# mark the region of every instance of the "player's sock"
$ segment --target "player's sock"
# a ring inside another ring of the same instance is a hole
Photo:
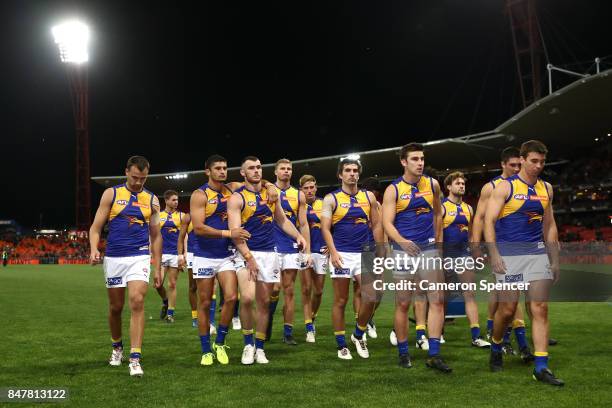
[[[255,343],[255,347],[258,349],[264,349],[264,344],[266,335],[263,333],[257,332],[256,335]]]
[[[510,326],[508,327],[507,327],[503,337],[503,343],[505,344],[510,343],[510,338],[512,331],[512,327]]]
[[[167,307],[168,305],[168,298],[164,298],[162,301],[163,305]]]
[[[169,307],[167,311],[167,316],[172,317],[174,316],[175,309]]]
[[[397,343],[398,351],[398,352],[400,356],[409,354],[408,353],[408,340],[405,341]]]
[[[227,335],[228,331],[228,326],[223,325],[219,324],[215,341],[216,344],[224,344],[226,335]]]
[[[211,352],[210,339],[210,334],[206,334],[204,335],[200,335],[202,354],[206,354]]]
[[[132,347],[130,351],[130,359],[140,359],[141,357],[141,348],[139,347]]]
[[[114,349],[119,348],[123,348],[122,338],[116,339],[111,338],[112,342],[112,346]]]
[[[513,322],[513,327],[516,339],[519,346],[519,349],[522,349],[528,346],[527,340],[526,337],[525,322],[524,321],[519,319],[515,319]]]
[[[345,331],[335,331],[334,333],[336,340],[338,348],[339,349],[345,348],[346,346]]]
[[[440,339],[438,338],[431,338],[430,336],[429,341],[429,348],[428,353],[429,357],[439,355],[440,349]]]
[[[546,352],[539,352],[537,351],[534,353],[535,357],[535,371],[538,373],[542,371],[544,369],[548,368],[548,353]]]
[[[307,319],[309,320],[305,320],[306,332],[314,332],[314,328],[312,319]]]
[[[356,322],[354,333],[354,337],[358,339],[362,339],[364,333],[366,329],[367,331],[367,326],[361,326],[357,323]]]
[[[493,328],[493,324],[494,320],[492,317],[489,317],[487,320],[487,330],[488,332],[492,332]]]
[[[197,319],[198,315],[197,310],[193,310],[192,309],[191,314],[192,319]]]
[[[503,344],[503,340],[498,340],[494,338],[496,337],[492,337],[491,340],[491,349],[493,352],[497,352],[501,353],[502,351]]]
[[[470,325],[470,328],[472,340],[474,340],[480,337],[480,327],[478,323]]]
[[[242,331],[244,339],[244,342],[245,346],[248,345],[252,345],[254,344],[253,337],[253,329],[248,330],[244,329]]]
[[[269,312],[271,316],[273,316],[276,310],[278,304],[279,298],[279,296],[272,296],[270,297],[269,308]]]
[[[211,325],[215,325],[216,304],[216,294],[214,294],[213,293],[212,298],[210,305],[209,316],[210,323]]]
[[[239,305],[240,301],[238,298],[235,303],[233,315],[233,318],[238,318],[239,316]]]
[[[419,340],[424,336],[426,335],[426,326],[424,325],[416,325],[416,336],[417,340]]]
[[[291,324],[285,323],[283,326],[284,332],[284,336],[287,337],[292,336],[293,325]]]

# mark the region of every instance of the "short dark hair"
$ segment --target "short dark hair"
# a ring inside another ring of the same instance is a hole
[[[130,157],[127,162],[126,167],[129,170],[132,166],[136,166],[138,170],[143,171],[146,169],[150,169],[150,163],[145,157],[136,155]]]
[[[502,150],[501,155],[501,162],[506,163],[509,159],[514,158],[518,158],[520,157],[520,153],[519,149],[513,146],[509,146]]]
[[[258,157],[250,155],[243,158],[241,162],[241,165],[245,163],[247,161],[256,161],[261,160]]]
[[[380,191],[382,190],[380,181],[375,177],[369,177],[365,179],[361,182],[362,188],[363,188],[371,192]]]
[[[227,159],[226,159],[222,156],[217,154],[213,154],[206,159],[205,164],[205,169],[211,169],[212,165],[215,163],[219,162],[223,162],[227,163]]]
[[[467,181],[466,177],[465,177],[464,173],[463,173],[459,171],[455,171],[447,175],[445,179],[444,180],[444,185],[449,191],[449,186],[457,179],[461,178],[465,181]]]
[[[423,145],[419,143],[413,142],[411,142],[401,147],[399,154],[401,160],[407,158],[409,152],[420,151],[424,151]]]
[[[520,156],[527,159],[528,154],[532,152],[545,155],[548,153],[547,147],[541,142],[537,140],[531,140],[524,142],[521,146],[520,152]]]
[[[360,175],[362,171],[362,166],[359,160],[357,159],[344,158],[338,163],[337,172],[337,176],[341,175],[341,174],[343,170],[346,165],[354,164],[358,166],[358,170]]]
[[[164,200],[168,200],[171,197],[175,195],[178,197],[178,192],[177,192],[174,190],[169,190],[165,191],[163,196],[164,198]]]

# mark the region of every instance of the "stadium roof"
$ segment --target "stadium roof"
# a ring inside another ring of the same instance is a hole
[[[612,110],[612,69],[594,75],[582,78],[551,94],[540,99],[491,131],[453,138],[442,139],[425,143],[427,165],[439,170],[485,168],[490,165],[498,166],[500,150],[510,145],[519,145],[526,140],[539,139],[549,146],[555,159],[569,157],[577,149],[596,145],[595,138],[607,137],[612,131],[612,121],[610,117]],[[397,155],[400,146],[362,152],[349,152],[332,156],[296,160],[292,160],[295,183],[301,174],[313,174],[317,179],[320,187],[337,185],[335,174],[338,161],[349,154],[358,154],[364,167],[362,177],[376,176],[383,180],[393,179],[402,172]],[[203,169],[178,173],[151,174],[147,181],[147,188],[158,194],[168,189],[178,190],[182,195],[187,195],[205,181]],[[121,176],[91,177],[94,181],[104,186],[111,186],[119,183],[125,178]],[[228,180],[240,180],[239,167],[228,168]],[[265,178],[273,178],[273,163],[263,164]]]

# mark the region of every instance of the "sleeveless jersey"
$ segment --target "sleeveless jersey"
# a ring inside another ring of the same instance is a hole
[[[297,227],[299,202],[299,190],[292,186],[290,186],[283,190],[277,187],[279,194],[279,198],[278,202],[281,206],[286,217]],[[280,253],[297,253],[298,251],[297,244],[295,240],[285,233],[277,223],[273,223],[274,239],[276,247],[276,251]]]
[[[162,254],[168,254],[177,255],[177,246],[182,216],[180,211],[169,212],[165,211],[160,211],[160,224],[162,239]]]
[[[348,252],[355,253],[362,252],[367,249],[369,242],[369,221],[371,206],[366,190],[359,190],[354,196],[344,192],[341,188],[331,193],[335,201],[335,208],[332,215],[332,227],[334,244],[338,252]]]
[[[267,191],[265,188],[258,192],[248,190],[244,185],[235,192],[242,197],[241,218],[242,227],[250,233],[251,237],[247,242],[248,248],[253,251],[261,251],[272,252],[275,248],[273,229],[275,204],[268,203]]]
[[[443,228],[444,256],[466,256],[468,251],[469,225],[471,218],[470,206],[464,202],[458,204],[451,201],[445,197],[442,202]]]
[[[194,231],[193,230],[193,224],[191,221],[188,226],[187,233],[188,238],[187,241],[187,252],[190,253],[194,253],[195,249],[197,245],[197,237]]]
[[[322,211],[323,201],[321,198],[316,197],[312,204],[307,204],[307,218],[309,225],[311,253],[321,253],[321,248],[325,246],[325,243],[322,236],[321,231],[321,223],[320,216]]]
[[[205,209],[205,219],[204,224],[213,228],[221,230],[228,230],[227,202],[232,194],[231,190],[224,185],[220,191],[215,190],[207,183],[198,188],[205,193],[207,201]],[[232,255],[230,238],[214,238],[199,236],[195,234],[197,244],[194,248],[194,255],[199,257],[219,259],[228,257]]]
[[[407,240],[411,240],[422,248],[433,245],[435,239],[433,205],[434,195],[432,178],[423,174],[417,183],[408,183],[401,177],[395,180],[392,184],[396,191],[396,214],[394,222],[395,227],[403,238]]]

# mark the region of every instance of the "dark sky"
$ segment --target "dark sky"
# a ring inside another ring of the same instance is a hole
[[[413,140],[425,141],[491,129],[520,109],[510,27],[503,0],[354,1],[302,2],[238,2],[36,1],[3,2],[0,7],[2,108],[0,115],[3,182],[0,219],[15,219],[27,226],[37,226],[42,213],[43,225],[59,227],[74,223],[74,128],[67,80],[51,35],[50,27],[65,16],[81,16],[91,25],[93,37],[89,67],[91,175],[121,174],[127,157],[142,153],[152,162],[152,173],[201,168],[209,153],[222,153],[234,165],[246,154],[256,154],[266,163],[284,156],[295,159],[394,146]],[[542,29],[552,63],[586,70],[585,60],[612,54],[609,38],[609,18],[612,7],[608,0],[539,0],[538,5]],[[101,191],[94,187],[92,203],[97,204]]]

